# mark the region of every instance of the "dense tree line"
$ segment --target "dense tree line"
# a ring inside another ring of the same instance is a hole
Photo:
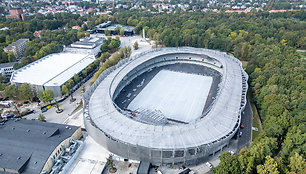
[[[258,173],[262,174],[269,173],[305,173],[306,161],[305,163],[306,142],[305,116],[306,100],[305,91],[306,87],[305,72],[305,59],[296,53],[296,49],[306,49],[306,24],[305,19],[306,15],[305,11],[290,12],[274,14],[270,14],[265,12],[253,12],[246,14],[206,13],[197,13],[153,14],[145,12],[133,11],[123,11],[114,15],[114,21],[122,24],[135,26],[136,33],[140,33],[144,29],[149,38],[157,41],[157,44],[174,47],[183,46],[201,47],[212,49],[217,49],[231,53],[239,59],[248,61],[246,69],[250,77],[249,81],[253,99],[259,109],[263,122],[263,131],[258,138],[253,141],[249,148],[243,150],[236,155],[231,156],[228,152],[221,155],[221,162],[218,168],[213,171],[217,173]]]
[[[63,28],[70,28],[75,25],[79,25],[81,26],[86,18],[81,16],[68,13],[58,13],[54,15],[49,14],[45,16],[41,14],[37,14],[35,17],[31,17],[27,16],[25,20],[26,21],[22,21],[10,19],[5,19],[4,17],[0,17],[0,28],[7,27],[10,29],[6,30],[0,30],[0,63],[10,62],[15,61],[15,56],[4,52],[3,49],[5,47],[19,39],[24,38],[29,38],[31,42],[28,42],[24,57],[19,64],[14,67],[18,69],[23,66],[51,53],[59,52],[62,50],[62,46],[70,44],[76,41],[80,38],[85,36],[84,33],[75,30]],[[38,31],[42,29],[42,34],[41,38],[35,38],[33,35],[34,31]]]
[[[19,85],[21,86],[9,85],[1,84],[2,88],[1,87],[0,91],[4,91],[4,97],[9,97],[7,98],[14,99],[27,101],[32,101],[36,94],[35,93],[32,89],[29,84],[25,83],[23,84]]]
[[[92,81],[91,79],[90,84],[92,84],[97,80],[101,73],[110,67],[114,66],[115,65],[121,60],[130,56],[131,54],[131,49],[130,47],[126,47],[124,48],[120,48],[120,50],[111,55],[107,52],[102,54],[99,59],[100,60],[102,65],[99,69],[93,76]]]

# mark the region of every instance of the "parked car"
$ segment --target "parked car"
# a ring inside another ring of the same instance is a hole
[[[244,125],[242,125],[239,127],[243,129],[244,127]]]
[[[234,151],[229,150],[228,152],[232,155],[236,154],[235,153]]]
[[[242,136],[242,132],[239,132],[239,137],[241,137]]]
[[[206,162],[206,165],[208,165],[210,169],[214,167],[213,166],[210,162]]]

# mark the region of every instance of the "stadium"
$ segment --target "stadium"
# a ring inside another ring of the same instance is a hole
[[[83,97],[83,104],[84,124],[90,136],[111,152],[126,159],[150,162],[154,165],[168,165],[172,166],[193,165],[200,163],[229,145],[229,140],[236,135],[240,125],[242,113],[246,105],[247,81],[248,77],[239,60],[222,52],[205,49],[185,47],[177,48],[162,48],[145,52],[121,61],[116,65],[104,71],[97,80],[85,93]]]

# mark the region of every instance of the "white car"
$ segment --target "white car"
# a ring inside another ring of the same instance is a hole
[[[232,150],[227,151],[232,155],[235,155],[235,152],[231,151]]]
[[[213,166],[210,162],[206,162],[206,165],[208,165],[210,169],[214,167]]]

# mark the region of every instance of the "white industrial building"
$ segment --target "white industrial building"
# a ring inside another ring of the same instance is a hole
[[[100,51],[101,46],[103,42],[104,38],[100,37],[88,37],[86,38],[81,38],[80,41],[78,41],[64,48],[64,52],[78,53],[87,54],[91,54],[97,56]]]
[[[14,85],[19,85],[23,83],[28,83],[37,91],[45,90],[49,89],[53,90],[55,98],[62,96],[61,90],[61,86],[64,84],[76,74],[80,72],[84,69],[95,60],[95,56],[81,53],[62,52],[60,53],[51,54],[40,59],[28,65],[17,70],[12,74],[11,79],[11,83],[16,84]]]

